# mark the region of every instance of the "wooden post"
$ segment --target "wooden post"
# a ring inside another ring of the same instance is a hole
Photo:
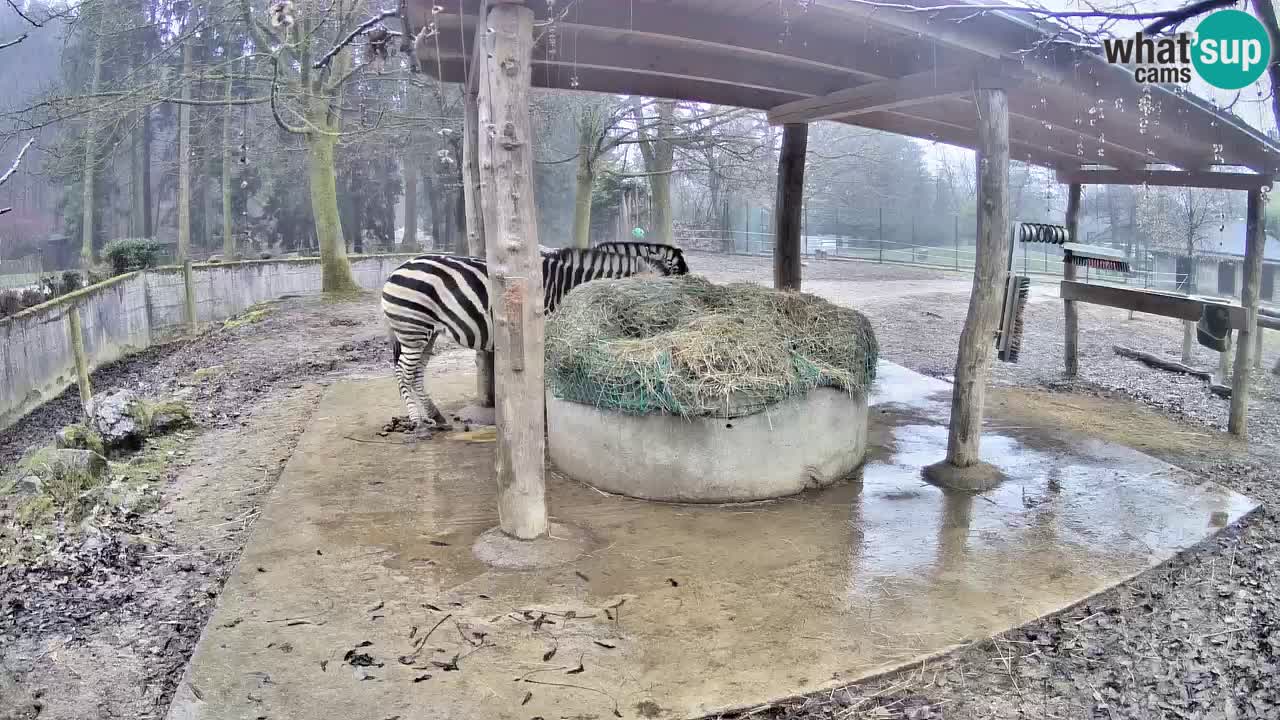
[[[1252,333],[1259,332],[1257,326],[1262,263],[1265,238],[1265,222],[1263,198],[1261,189],[1248,190],[1247,202],[1246,241],[1241,297],[1246,317],[1241,327],[1237,329],[1236,352],[1229,413],[1228,430],[1231,434],[1241,437],[1247,437],[1247,418],[1248,396],[1252,368],[1251,353],[1255,344]]]
[[[481,208],[483,203],[479,168],[478,91],[474,86],[469,86],[464,98],[463,188],[468,253],[474,257],[487,258],[484,222]],[[476,402],[480,407],[491,408],[495,405],[493,352],[481,350],[476,352],[477,388]],[[482,28],[477,28],[474,43],[484,43]],[[481,72],[482,68],[473,67],[472,72]]]
[[[187,258],[183,260],[182,271],[184,287],[184,305],[185,317],[189,332],[194,335],[197,331],[197,314],[196,297],[191,259]]]
[[[1227,385],[1231,370],[1231,361],[1232,355],[1231,351],[1232,345],[1232,334],[1229,329],[1225,337],[1226,347],[1223,351],[1219,352],[1219,362],[1217,383]]]
[[[521,4],[499,2],[491,5],[486,24],[490,44],[478,80],[479,167],[486,200],[482,205],[486,237],[489,289],[494,328],[497,442],[496,466],[500,528],[505,534],[525,541],[545,536],[548,526],[544,492],[544,314],[541,268],[535,212],[529,102],[533,40],[533,11]]]
[[[804,175],[807,146],[808,125],[803,123],[789,123],[784,125],[777,177],[777,190],[774,213],[775,219],[774,276],[775,290],[801,290],[801,227]]]
[[[1262,366],[1263,342],[1263,329],[1260,325],[1256,327],[1256,334],[1254,351],[1253,356],[1253,369],[1260,369]]]
[[[89,366],[84,345],[83,332],[79,304],[72,304],[67,310],[68,328],[68,336],[72,347],[78,387],[83,410],[86,417],[89,413],[92,401],[92,394],[89,373]]]
[[[1064,370],[1067,378],[1075,378],[1078,374],[1078,309],[1074,300],[1064,300]],[[1082,185],[1073,182],[1069,187],[1066,215],[1066,225],[1070,242],[1078,242],[1079,216],[1082,202]],[[1063,263],[1064,280],[1076,280],[1076,266],[1071,263]]]
[[[978,464],[986,379],[994,348],[994,334],[998,320],[1009,252],[1009,117],[1007,92],[1000,88],[979,88],[977,92],[978,132],[977,167],[977,243],[973,286],[957,357],[946,462],[954,467],[965,468]]]

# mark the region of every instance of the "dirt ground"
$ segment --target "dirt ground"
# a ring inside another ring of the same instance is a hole
[[[829,718],[1274,718],[1280,715],[1280,611],[1280,524],[1277,520],[1277,378],[1265,372],[1256,380],[1249,416],[1251,441],[1245,448],[1224,436],[1226,402],[1210,394],[1201,381],[1169,375],[1114,356],[1110,346],[1120,344],[1177,357],[1182,330],[1177,322],[1082,305],[1081,380],[1061,381],[1061,302],[1030,303],[1020,363],[995,365],[988,402],[1015,417],[1020,413],[1112,439],[1195,471],[1263,502],[1261,511],[1203,546],[1079,607],[973,646],[954,656],[880,680],[752,711],[752,718]],[[126,386],[150,395],[185,397],[193,406],[198,427],[177,445],[157,486],[156,511],[117,519],[90,538],[68,533],[43,563],[0,566],[0,719],[162,718],[189,654],[254,521],[327,383],[340,376],[390,372],[390,354],[373,294],[345,300],[288,299],[273,303],[257,323],[210,329],[196,338],[152,349],[94,374],[97,391]],[[937,377],[949,377],[966,308],[967,276],[891,265],[810,260],[804,270],[809,289],[862,310],[872,319],[885,358]],[[72,390],[0,434],[0,465],[7,465],[77,416],[78,398]],[[771,275],[769,260],[690,253],[691,267],[716,281],[749,280],[768,283]],[[470,365],[472,354],[450,346],[432,365],[432,372]],[[1214,369],[1217,357],[1198,347],[1196,364]],[[1280,353],[1280,338],[1267,351],[1268,366]]]

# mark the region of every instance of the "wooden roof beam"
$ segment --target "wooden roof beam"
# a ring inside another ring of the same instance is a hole
[[[973,150],[977,144],[977,134],[973,128],[945,121],[892,111],[878,111],[857,116],[849,120],[849,124],[946,144]],[[1039,145],[1028,144],[1010,138],[1010,158],[1016,160],[1052,168],[1077,167],[1078,159],[1074,154]]]
[[[806,123],[841,118],[847,118],[866,113],[896,109],[928,102],[943,98],[962,97],[971,93],[983,74],[1000,72],[975,68],[958,68],[941,71],[931,70],[901,77],[882,80],[816,97],[786,103],[771,109],[768,114],[769,122],[775,125],[790,123]],[[1005,82],[1014,81],[1011,76]]]
[[[692,80],[776,92],[784,99],[822,93],[850,82],[851,73],[834,71],[825,68],[774,62],[764,57],[723,55],[715,47],[679,44],[671,46],[641,36],[629,35],[610,39],[590,32],[562,41],[558,54],[549,55],[542,44],[534,50],[535,84],[542,82],[537,75],[547,73],[563,73],[568,77],[585,69],[611,70],[666,77],[681,81]],[[478,61],[483,58],[483,43],[472,43],[475,22],[468,16],[459,32],[456,15],[437,22],[444,30],[420,54],[424,63],[433,63],[437,46],[442,57],[458,57],[460,41],[465,35],[468,47],[474,44],[471,67],[479,67]]]
[[[1136,170],[1080,169],[1060,169],[1057,173],[1057,182],[1103,185],[1145,185],[1180,187],[1192,187],[1229,190],[1255,190],[1271,185],[1273,178],[1269,175],[1204,171],[1162,170],[1144,169]]]

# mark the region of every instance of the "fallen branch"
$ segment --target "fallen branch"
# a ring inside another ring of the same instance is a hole
[[[1149,366],[1164,370],[1193,376],[1197,378],[1211,382],[1213,378],[1211,373],[1188,366],[1182,363],[1168,360],[1143,352],[1120,346],[1113,346],[1113,351],[1120,356],[1140,361]]]
[[[1168,360],[1143,352],[1120,346],[1113,346],[1113,351],[1119,356],[1137,360],[1149,366],[1167,371],[1189,375],[1208,382],[1208,389],[1216,396],[1227,399],[1231,398],[1231,387],[1218,383],[1210,372],[1193,368],[1182,363]]]
[[[30,138],[20,150],[9,169],[0,177],[0,186],[9,180],[12,175],[16,172],[24,156],[30,147],[34,142],[35,138]]]

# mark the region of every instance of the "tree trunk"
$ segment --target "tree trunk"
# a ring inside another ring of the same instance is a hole
[[[351,207],[351,213],[349,218],[350,226],[345,228],[350,241],[350,246],[357,255],[363,252],[363,245],[364,229],[366,224],[365,217],[365,207],[363,194],[358,192],[352,192],[350,199]]]
[[[479,81],[479,126],[501,128],[492,136],[483,132],[478,144],[486,199],[482,204],[485,228],[502,228],[501,241],[486,243],[498,389],[496,409],[497,429],[496,467],[499,524],[503,533],[524,541],[544,537],[548,530],[544,477],[545,453],[544,359],[542,278],[532,180],[534,173],[529,108],[533,35],[533,11],[523,5],[502,3],[491,7],[485,27],[492,29],[493,45],[482,70],[485,76]]]
[[[322,292],[327,293],[357,291],[359,287],[354,280],[348,260],[338,211],[334,155],[336,137],[313,133],[308,136],[309,183],[314,222],[322,265]],[[310,120],[319,127],[329,130],[325,112],[313,112]]]
[[[978,233],[973,286],[966,320],[961,337],[955,371],[947,461],[952,466],[964,468],[978,464],[986,378],[993,351],[993,337],[999,314],[1010,241],[1008,230],[1009,194],[1009,119],[1007,95],[1003,89],[981,88],[977,94],[979,148],[977,158],[978,171],[977,216]]]
[[[1280,53],[1274,49],[1280,46],[1280,22],[1278,22],[1273,0],[1252,0],[1257,12],[1257,16],[1268,32],[1273,50],[1270,63],[1267,69],[1272,88],[1280,87]],[[1274,91],[1270,94],[1274,121],[1280,124],[1280,93]],[[1279,363],[1276,368],[1280,368]]]
[[[670,186],[670,180],[674,159],[674,146],[671,140],[671,124],[674,117],[675,102],[665,100],[656,102],[658,126],[651,134],[647,131],[641,131],[642,140],[639,144],[645,164],[650,189],[651,229],[651,241],[661,243],[672,243],[673,229]],[[646,122],[640,107],[640,100],[635,98],[632,107],[632,114],[638,126]]]
[[[453,200],[453,219],[454,247],[457,254],[465,256],[469,253],[468,240],[466,234],[466,220],[465,199],[459,181],[459,187],[456,192],[451,193]]]
[[[236,245],[233,224],[233,184],[232,121],[233,111],[230,102],[233,97],[233,83],[230,76],[225,83],[224,98],[228,104],[224,109],[222,143],[222,185],[221,189],[222,205],[222,253],[224,261],[236,260]]]
[[[179,261],[189,259],[191,248],[191,220],[190,216],[191,182],[190,105],[184,104],[178,105],[179,121],[178,142],[177,257]],[[191,42],[183,43],[182,56],[182,81],[181,98],[188,101],[191,96],[190,81],[189,77],[191,62]]]
[[[141,193],[142,201],[143,237],[150,238],[154,236],[155,217],[153,207],[151,168],[151,154],[152,134],[151,109],[148,107],[143,109],[141,160]]]
[[[94,115],[92,111],[86,115],[87,120],[84,141],[84,165],[82,179],[82,221],[81,266],[87,269],[93,263],[94,257],[95,178],[96,158]],[[90,85],[90,93],[97,93],[101,78],[103,50],[103,39],[95,36]],[[96,34],[96,28],[89,31]]]
[[[411,152],[402,160],[402,174],[404,186],[404,210],[403,214],[404,228],[400,243],[401,252],[416,252],[418,247],[417,238],[418,207],[417,209],[418,181],[417,154]]]
[[[444,246],[444,239],[442,235],[440,206],[442,204],[435,189],[434,170],[425,166],[422,170],[422,177],[426,199],[430,213],[431,233],[431,246],[433,250],[441,250]],[[429,161],[426,165],[432,165]]]
[[[144,210],[142,173],[143,151],[142,130],[140,123],[136,123],[130,134],[130,196],[129,219],[129,237],[145,237],[145,214]]]
[[[592,164],[592,150],[594,146],[594,124],[584,117],[579,120],[580,124],[574,214],[572,247],[590,248],[590,231],[594,174]]]
[[[486,258],[487,252],[479,162],[479,119],[478,96],[469,89],[464,96],[464,128],[462,165],[464,208],[466,219],[468,254],[473,257]],[[477,404],[483,408],[493,408],[495,404],[494,356],[492,351],[480,349],[476,353],[477,385]],[[472,72],[481,72],[476,68]]]
[[[1194,344],[1196,322],[1188,320],[1183,322],[1184,328],[1181,353],[1181,361],[1183,364],[1190,365],[1192,361],[1192,352]]]

